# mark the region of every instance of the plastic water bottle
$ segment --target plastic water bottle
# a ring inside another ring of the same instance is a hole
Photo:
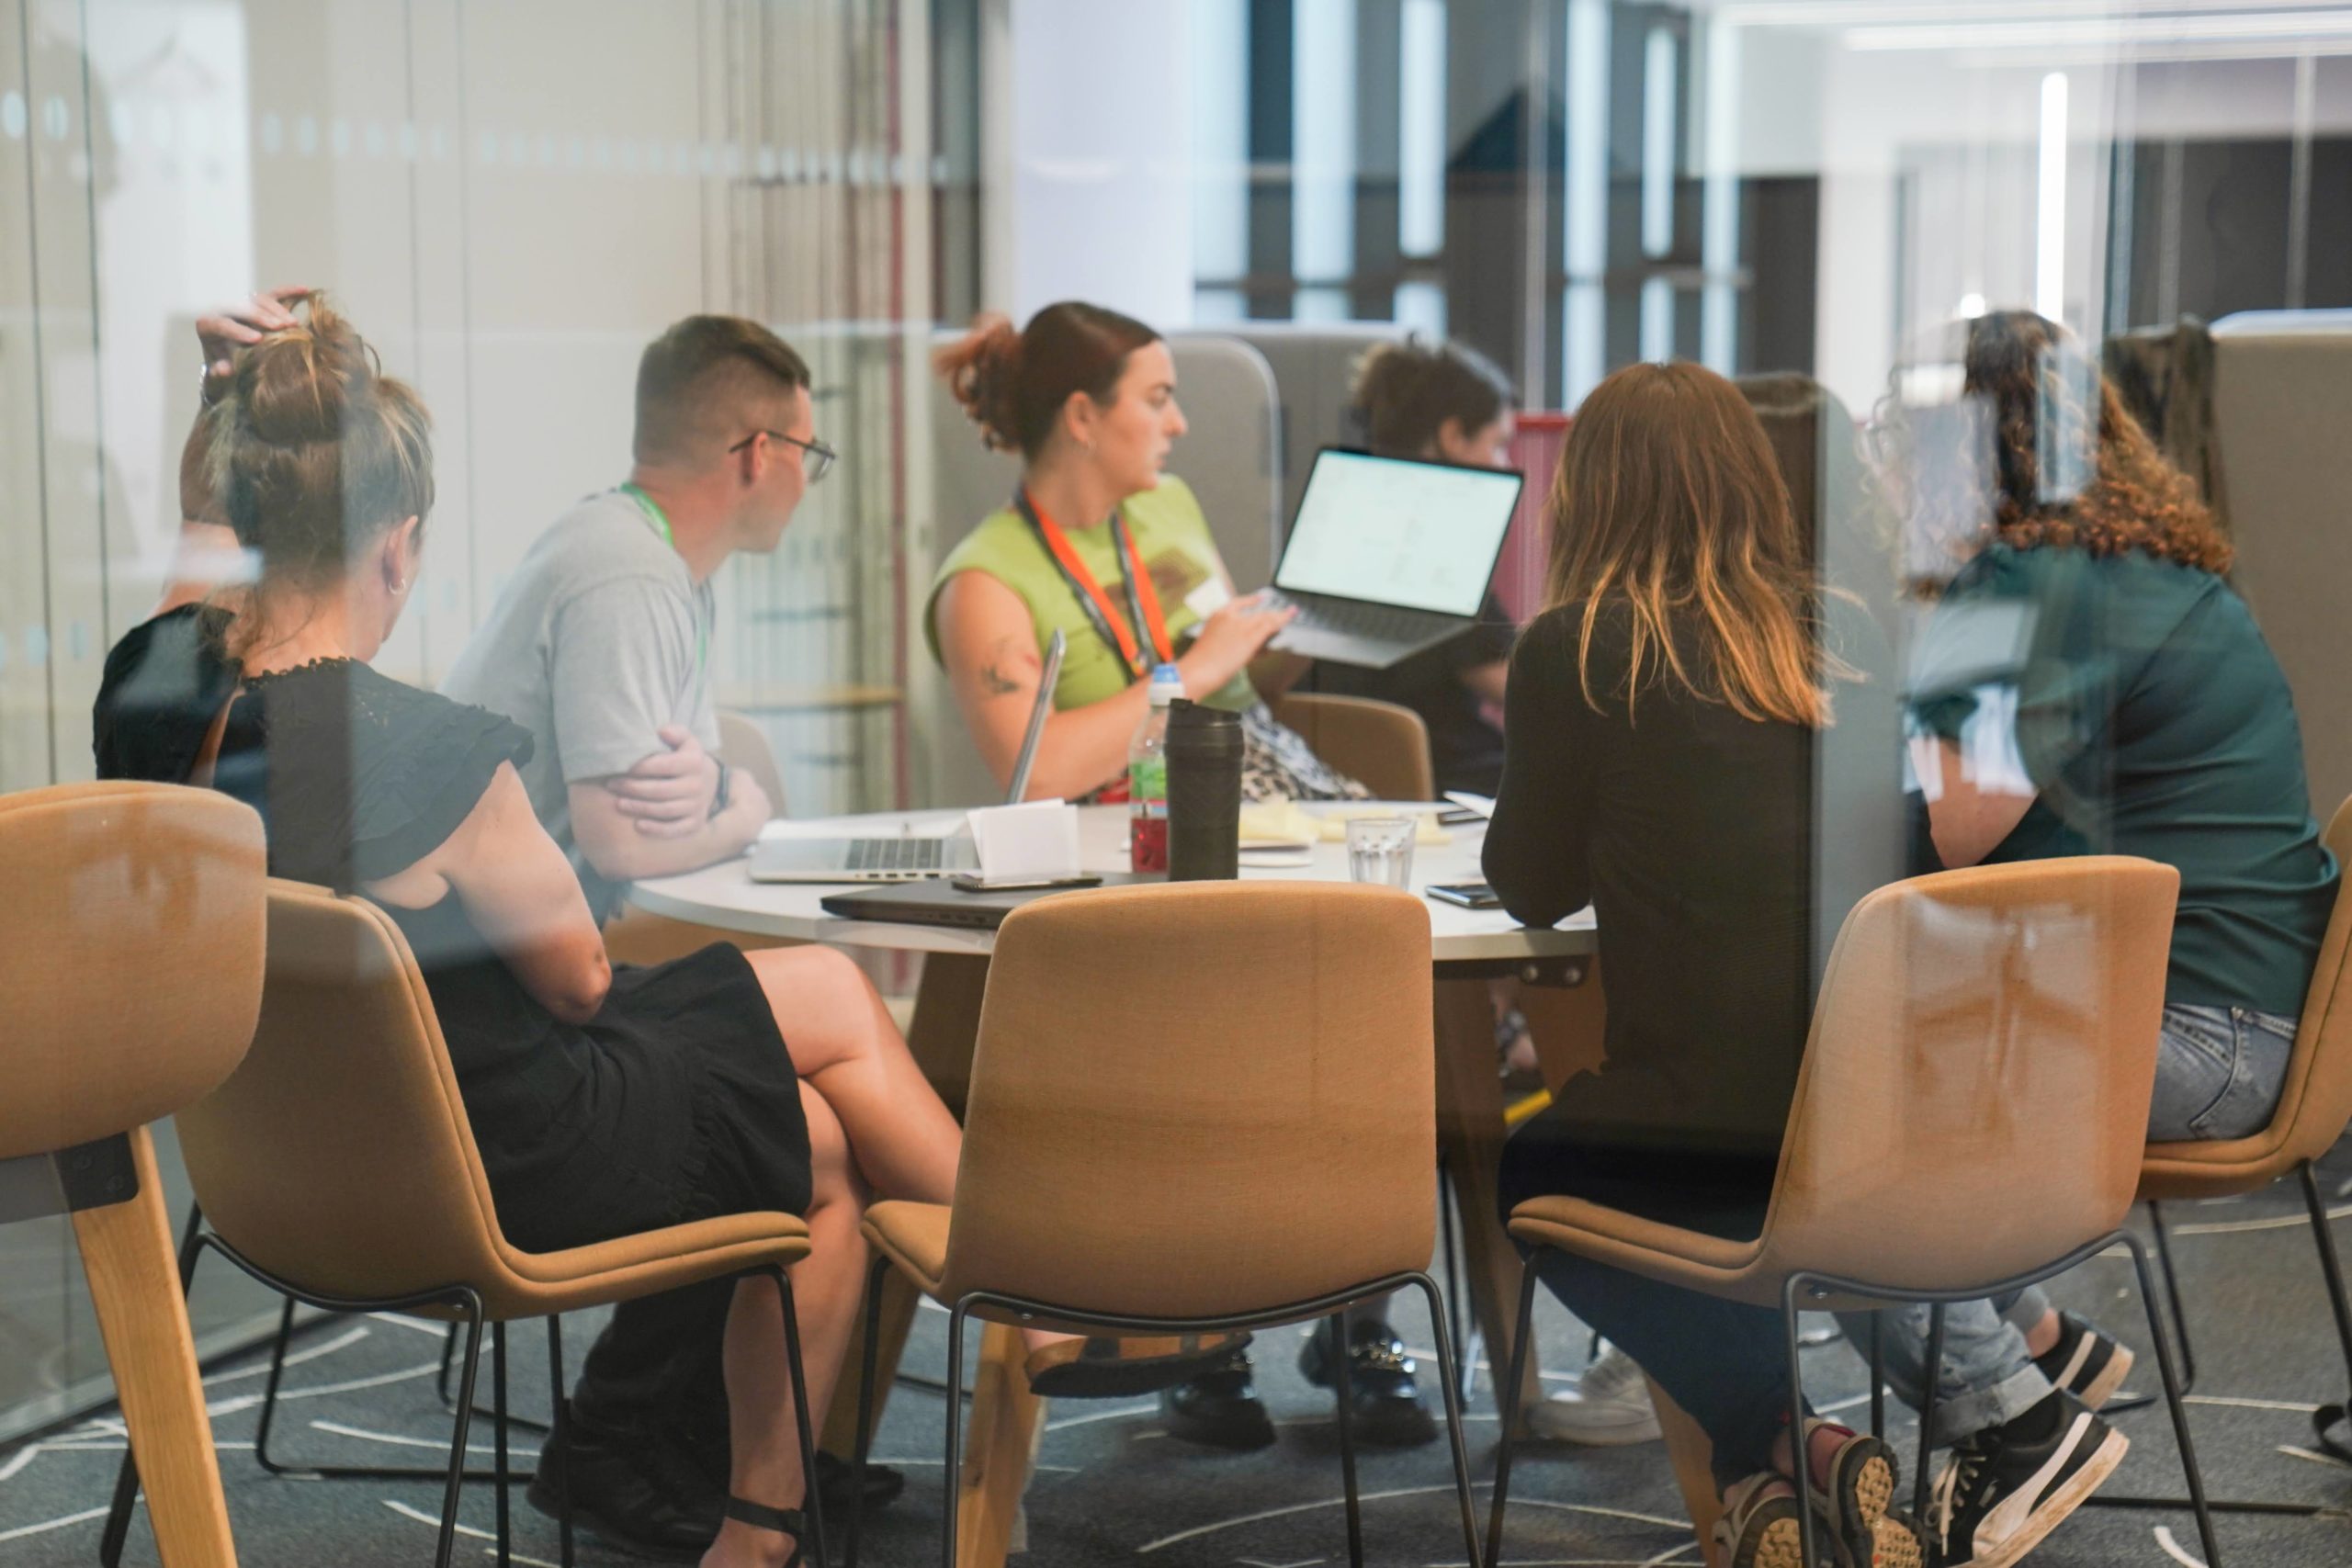
[[[1170,704],[1183,695],[1183,682],[1176,665],[1163,662],[1155,669],[1148,688],[1149,706],[1130,744],[1128,758],[1131,868],[1137,872],[1165,872],[1168,868],[1168,791],[1165,750]]]

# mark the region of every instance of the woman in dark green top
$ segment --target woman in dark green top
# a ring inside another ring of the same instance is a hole
[[[1968,324],[1962,406],[1910,416],[1914,540],[1967,539],[1970,551],[1923,627],[1906,694],[1911,746],[1937,856],[1947,867],[2098,852],[2143,856],[2177,867],[2181,879],[2148,1131],[2151,1141],[2241,1137],[2271,1118],[2339,876],[2311,814],[2300,733],[2288,683],[2245,604],[2222,579],[2232,556],[2190,479],[2166,464],[2077,343],[2041,317],[2021,311],[1989,314]],[[2031,1547],[2120,1461],[2125,1440],[2091,1413],[2121,1384],[2132,1353],[2090,1324],[2053,1310],[2037,1289],[2011,1300],[1949,1308],[1935,1438],[1957,1448],[1930,1523],[1945,1562],[2008,1562]],[[1927,1309],[1911,1309],[1889,1355],[1890,1381],[1914,1403],[1923,1380]]]

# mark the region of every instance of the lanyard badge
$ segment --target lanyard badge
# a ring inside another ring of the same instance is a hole
[[[1118,649],[1130,682],[1148,675],[1157,664],[1173,660],[1173,647],[1155,587],[1144,570],[1123,513],[1114,513],[1111,523],[1115,555],[1119,559],[1127,613],[1122,617],[1110,596],[1076,552],[1066,533],[1036,505],[1024,490],[1015,491],[1015,507],[1032,526],[1100,637]]]

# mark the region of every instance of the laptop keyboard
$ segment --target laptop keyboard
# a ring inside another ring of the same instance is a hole
[[[942,868],[947,840],[939,837],[911,837],[851,840],[846,868],[853,873],[920,873]]]
[[[1379,641],[1408,641],[1454,619],[1420,611],[1359,601],[1325,600],[1298,604],[1297,626]]]

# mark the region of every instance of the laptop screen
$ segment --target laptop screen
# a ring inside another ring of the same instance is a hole
[[[1275,581],[1285,592],[1315,593],[1464,616],[1476,615],[1484,597],[1521,489],[1522,477],[1514,471],[1415,461],[1327,448],[1318,454],[1284,547]]]

